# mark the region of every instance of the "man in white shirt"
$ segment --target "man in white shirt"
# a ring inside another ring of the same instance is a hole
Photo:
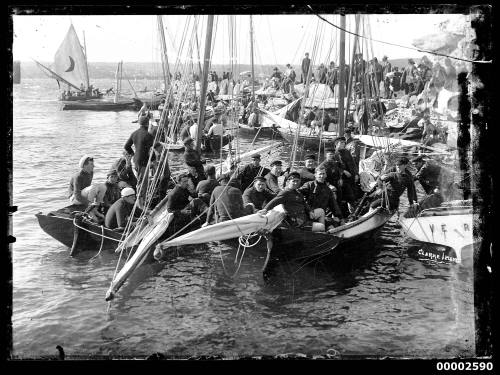
[[[196,145],[197,139],[198,133],[198,126],[197,122],[193,122],[195,123],[189,127],[189,130],[190,136],[193,140]]]

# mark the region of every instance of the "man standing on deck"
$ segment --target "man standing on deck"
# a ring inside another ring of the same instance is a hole
[[[273,194],[277,194],[282,190],[279,185],[278,178],[282,173],[282,163],[280,160],[276,160],[271,163],[271,169],[269,173],[267,173],[264,177],[266,181],[266,188]]]
[[[105,221],[105,226],[110,229],[114,229],[119,231],[123,231],[126,226],[128,218],[132,211],[136,199],[136,195],[134,189],[126,187],[121,192],[121,198],[119,199],[111,206],[106,214]],[[134,214],[135,217],[139,217],[142,213],[142,210],[138,207],[136,207]]]
[[[385,97],[386,99],[390,99],[391,98],[390,87],[390,80],[388,76],[387,76],[392,70],[392,66],[390,62],[388,61],[388,57],[383,55],[381,67],[382,65],[382,77],[384,84]]]
[[[252,158],[252,162],[246,165],[237,172],[237,177],[241,182],[241,190],[243,191],[249,187],[257,176],[263,176],[267,175],[270,171],[269,169],[264,167],[260,165],[261,158],[261,154],[256,154],[251,157]]]
[[[206,222],[203,226],[233,219],[246,215],[243,205],[242,193],[240,189],[236,187],[232,184],[232,179],[226,174],[219,176],[218,181],[220,186],[215,187],[212,193],[208,212]]]
[[[399,208],[399,199],[406,189],[407,191],[408,200],[411,208],[414,209],[418,207],[416,190],[414,185],[412,173],[406,169],[410,161],[405,157],[401,157],[396,163],[396,167],[390,169],[380,176],[380,180],[385,187],[387,193],[386,197],[384,192],[381,188],[371,195],[372,197],[377,198],[370,204],[370,211],[381,206],[390,210],[395,210]]]
[[[341,187],[341,202],[346,202],[349,207],[349,211],[352,211],[355,198],[355,185],[359,180],[359,176],[358,165],[356,165],[349,151],[345,149],[345,145],[346,141],[344,137],[338,137],[335,142],[336,152],[336,158],[340,159],[344,166],[339,183]],[[344,216],[347,214],[344,203]]]
[[[359,140],[352,137],[353,128],[350,126],[345,129],[345,140],[346,138],[345,146],[346,150],[350,152],[353,159],[355,166],[359,166],[361,148]]]
[[[183,155],[184,162],[188,167],[192,167],[196,169],[200,181],[205,179],[203,163],[200,153],[195,149],[194,139],[190,138],[186,138],[184,141],[185,151]]]
[[[243,194],[243,202],[245,207],[250,206],[252,207],[253,212],[263,209],[265,205],[273,199],[275,195],[266,190],[266,180],[261,176],[257,176],[254,180],[253,184],[246,189]]]
[[[94,163],[94,159],[88,155],[84,155],[79,162],[80,171],[72,176],[70,180],[69,187],[69,200],[72,205],[83,205],[87,206],[90,202],[82,195],[82,190],[90,186],[92,182],[93,177]]]
[[[140,127],[130,135],[129,139],[125,143],[124,148],[129,155],[133,156],[132,161],[133,170],[138,182],[137,188],[139,192],[139,203],[142,207],[144,203],[144,199],[146,192],[146,186],[148,178],[148,172],[146,169],[148,163],[150,150],[154,142],[154,138],[148,131],[149,121],[149,117],[143,115],[139,120]],[[135,148],[135,153],[132,148],[132,144]]]
[[[310,67],[310,63],[311,61],[309,57],[309,53],[305,53],[305,56],[302,61],[301,68],[302,73],[301,75],[301,79],[300,83],[304,83],[305,84],[307,80],[308,74]]]

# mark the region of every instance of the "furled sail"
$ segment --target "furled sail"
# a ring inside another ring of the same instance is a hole
[[[53,69],[55,73],[74,86],[80,88],[82,84],[85,90],[87,85],[86,70],[86,59],[84,53],[73,25],[71,25],[65,38],[61,44],[55,55]]]

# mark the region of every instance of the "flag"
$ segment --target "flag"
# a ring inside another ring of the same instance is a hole
[[[83,84],[85,90],[87,85],[87,69],[85,56],[74,27],[71,25],[65,38],[61,44],[55,55],[54,62],[54,71],[60,76],[78,88]]]

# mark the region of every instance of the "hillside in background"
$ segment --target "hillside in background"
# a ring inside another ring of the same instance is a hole
[[[156,79],[161,80],[162,76],[161,63],[151,63],[123,62],[123,78],[132,80],[135,79],[148,79],[152,80]],[[93,79],[114,79],[116,70],[117,63],[99,62],[95,63],[89,62],[89,76]],[[45,78],[47,77],[34,62],[21,62],[21,75],[22,79]],[[255,65],[254,70],[256,76],[263,75],[270,76],[275,65]],[[251,64],[240,64],[234,66],[235,78],[240,72],[251,71]],[[229,65],[213,64],[211,70],[220,73],[229,70]],[[389,61],[395,66],[404,67],[407,63],[407,59],[394,59]],[[298,76],[300,76],[300,67],[296,66],[295,69]],[[277,65],[281,71],[285,71],[285,66]],[[40,62],[49,67],[52,63]],[[171,73],[174,74],[173,66],[171,66]]]

